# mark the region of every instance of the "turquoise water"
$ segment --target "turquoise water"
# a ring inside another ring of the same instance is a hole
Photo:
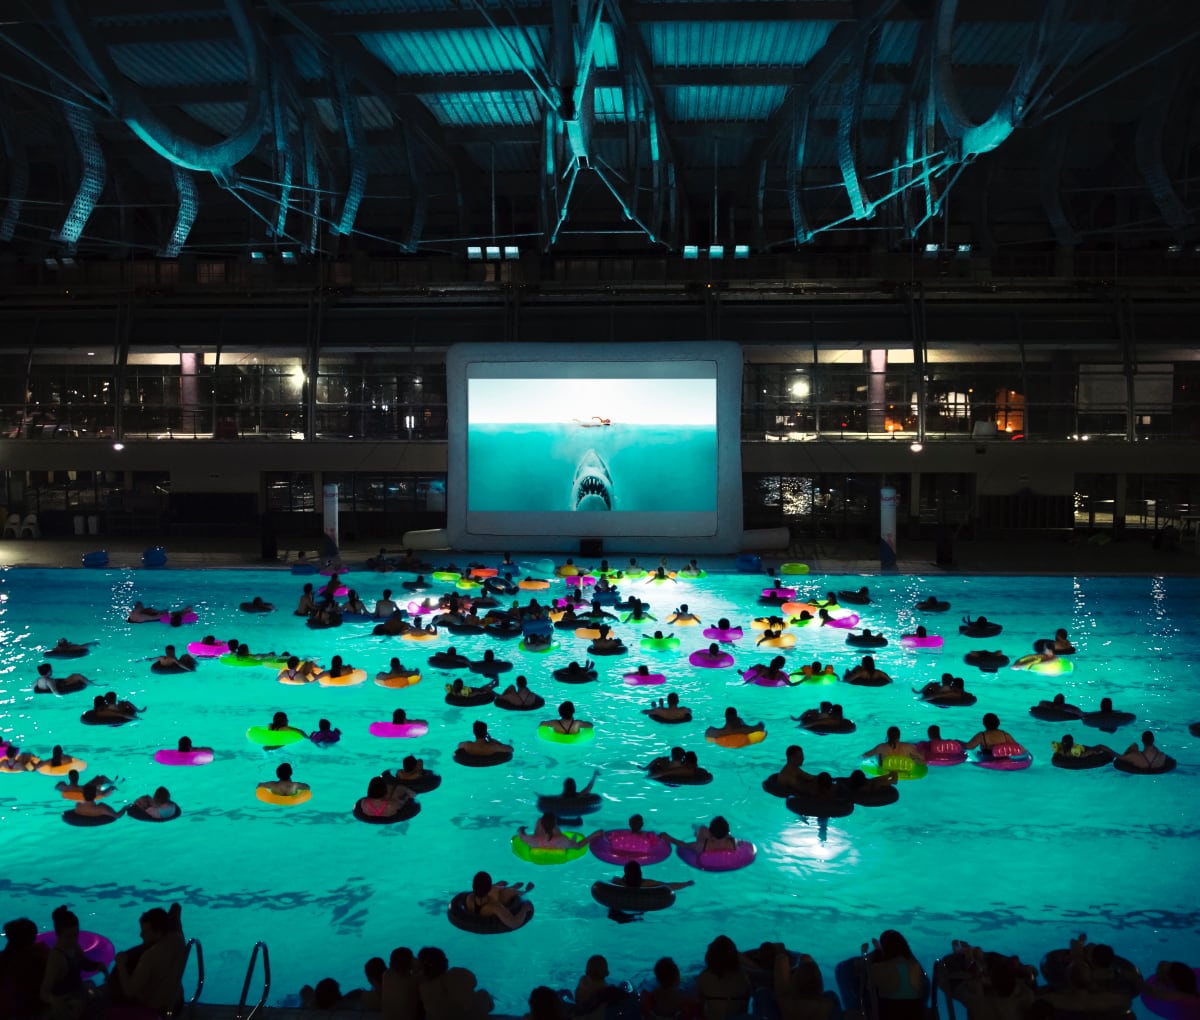
[[[575,481],[579,466],[592,453],[607,467],[610,478],[611,509],[622,511],[715,511],[716,504],[717,431],[711,426],[625,425],[585,428],[570,424],[518,424],[470,426],[468,438],[468,486],[470,511],[575,511]]]
[[[252,944],[262,938],[271,947],[276,1004],[325,974],[356,988],[364,960],[400,945],[441,945],[454,963],[471,965],[503,1011],[520,1012],[531,985],[573,986],[590,952],[605,951],[614,977],[638,980],[664,952],[695,969],[712,937],[722,932],[749,946],[771,937],[812,953],[827,970],[886,925],[900,927],[927,965],[957,937],[1034,960],[1080,931],[1110,943],[1145,969],[1164,957],[1200,962],[1200,922],[1193,885],[1199,856],[1200,800],[1194,795],[1200,744],[1186,729],[1200,714],[1194,650],[1200,633],[1200,583],[1193,579],[797,577],[802,594],[869,584],[876,603],[862,611],[865,624],[894,637],[922,622],[948,639],[941,653],[880,649],[875,657],[899,682],[878,690],[843,685],[777,690],[743,685],[735,673],[688,667],[686,653],[707,644],[697,628],[678,628],[682,652],[598,660],[601,682],[581,687],[555,684],[549,671],[583,655],[583,642],[566,633],[562,650],[540,657],[499,645],[551,705],[568,696],[599,729],[595,742],[578,748],[542,743],[534,733],[542,714],[445,707],[441,675],[423,665],[428,655],[451,644],[478,659],[487,639],[443,636],[435,645],[372,637],[362,624],[314,633],[289,614],[305,578],[274,571],[7,571],[0,573],[0,736],[44,755],[58,742],[99,771],[124,777],[115,805],[166,783],[185,814],[161,827],[126,820],[98,830],[69,828],[49,777],[0,775],[0,825],[6,842],[0,890],[7,918],[27,914],[45,925],[54,906],[66,902],[120,946],[137,941],[137,916],[146,905],[181,900],[188,934],[204,942],[208,1001],[236,1001]],[[718,811],[760,848],[753,866],[735,874],[695,873],[673,858],[650,871],[656,878],[697,880],[669,911],[618,927],[588,895],[590,883],[618,871],[590,856],[557,868],[537,868],[511,855],[509,836],[536,819],[535,795],[556,790],[566,774],[585,780],[595,767],[605,804],[584,827],[622,827],[632,811],[680,837]],[[804,744],[810,769],[847,773],[893,722],[915,740],[935,721],[947,736],[970,737],[989,710],[1038,757],[1028,772],[1000,773],[962,765],[902,785],[899,804],[822,824],[792,814],[758,787],[792,741]],[[373,676],[394,655],[423,669],[423,682],[404,690],[281,686],[270,672],[203,663],[195,676],[153,676],[144,660],[167,642],[197,640],[206,633],[248,641],[252,648],[341,655]],[[82,726],[88,693],[59,699],[29,693],[41,650],[63,636],[101,642],[86,659],[60,662],[148,708],[140,722],[116,730]],[[480,867],[510,881],[534,879],[537,916],[525,930],[487,939],[457,931],[445,919],[445,903]],[[357,824],[348,813],[371,775],[414,751],[446,778],[413,821],[385,828]],[[1050,741],[1066,733],[1123,748],[1149,725],[1180,765],[1170,776],[1134,777],[1107,770],[1073,773],[1049,767]],[[660,618],[684,600],[708,622],[724,615],[748,625],[763,578],[731,575],[671,586],[630,584]],[[1002,647],[1014,658],[1061,625],[1079,648],[1074,674],[1057,678],[1007,670],[988,676],[961,664],[965,650]],[[1088,709],[1106,694],[1138,720],[1115,735],[1029,718],[1028,706],[1058,690]],[[345,736],[327,751],[305,743],[270,754],[246,741],[244,731],[281,708],[306,729],[329,717]],[[675,742],[694,748],[717,779],[709,787],[672,789],[644,780],[642,765]],[[484,770],[462,769],[450,757],[477,717],[517,748],[511,766]],[[738,752],[704,744],[703,732],[729,705],[768,724],[766,741]],[[284,759],[315,789],[311,803],[275,809],[256,801],[253,788]],[[831,661],[841,670],[859,658],[840,631],[801,631],[790,662]],[[910,692],[945,671],[961,674],[980,700],[973,709],[937,710]],[[787,719],[824,699],[839,701],[859,728],[854,735],[815,737]],[[156,605],[194,605],[201,622],[181,630],[123,622],[134,598]],[[217,750],[214,765],[173,770],[152,763],[152,753],[184,734]],[[366,730],[400,705],[430,722],[429,736],[413,741],[379,741]],[[668,689],[678,689],[697,720],[682,727],[659,727],[638,711]],[[952,632],[965,611],[1004,623],[1001,637],[973,643]],[[619,675],[643,661],[668,673],[670,688],[627,688]],[[352,574],[349,578],[369,602],[404,577]],[[931,591],[954,604],[948,615],[918,617],[909,607]],[[282,611],[257,618],[235,608],[259,593]],[[745,641],[734,649],[739,670],[766,658]],[[620,628],[636,650],[635,628]]]

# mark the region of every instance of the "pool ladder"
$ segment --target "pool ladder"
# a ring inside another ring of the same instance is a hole
[[[181,998],[179,1003],[176,1007],[165,1012],[163,1016],[169,1020],[182,1015],[185,1010],[195,1006],[198,1001],[203,989],[205,978],[205,972],[202,946],[198,939],[188,939],[186,944],[184,957],[181,967],[181,983],[194,947],[197,967],[197,978],[195,990],[190,999]]]
[[[249,961],[241,995],[235,1015],[235,1020],[250,1020],[262,1010],[269,994],[271,983],[271,975],[268,946],[264,941],[257,941],[254,946]],[[257,960],[261,950],[263,973],[263,985],[260,999],[248,1012],[246,1009],[246,1003]]]

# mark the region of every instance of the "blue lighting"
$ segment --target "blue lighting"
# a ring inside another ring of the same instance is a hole
[[[520,257],[519,247],[515,246],[504,246],[504,258],[510,260],[518,260]]]
[[[683,258],[686,260],[696,260],[699,256],[699,249],[697,245],[685,245],[683,248]]]
[[[486,256],[488,260],[499,260],[501,256],[501,251],[499,246],[494,245],[486,246]]]
[[[748,259],[750,255],[750,249],[749,245],[739,244],[734,246],[734,255],[735,259]]]
[[[482,260],[483,256],[482,246],[467,246],[467,260],[476,261]]]
[[[252,262],[260,263],[265,261],[265,254],[263,251],[253,250],[250,253],[250,258]]]
[[[281,259],[286,263],[294,263],[296,259],[296,254],[294,251],[286,250],[281,253]]]
[[[725,249],[723,245],[714,244],[709,246],[708,251],[709,258],[719,260],[724,258]]]

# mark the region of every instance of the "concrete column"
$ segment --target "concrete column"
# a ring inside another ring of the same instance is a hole
[[[1113,523],[1113,531],[1115,535],[1120,535],[1125,529],[1126,520],[1127,486],[1127,476],[1124,472],[1116,474],[1115,481]]]
[[[867,430],[868,434],[880,434],[886,431],[886,389],[887,349],[868,351],[868,399]]]

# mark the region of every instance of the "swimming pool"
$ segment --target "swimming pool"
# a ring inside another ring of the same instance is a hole
[[[637,652],[631,626],[622,627],[633,653],[599,661],[600,683],[567,687],[551,680],[550,670],[584,654],[584,642],[565,635],[561,651],[536,656],[477,637],[442,636],[435,645],[372,637],[366,624],[315,633],[290,614],[304,580],[280,571],[52,571],[17,569],[0,572],[0,735],[46,756],[56,742],[107,774],[125,776],[116,804],[166,783],[185,814],[161,827],[127,820],[97,830],[67,827],[48,776],[0,776],[5,863],[0,882],[8,918],[27,914],[45,925],[54,906],[66,902],[120,946],[137,940],[137,915],[148,905],[182,900],[187,933],[205,945],[206,1001],[236,1001],[254,940],[270,943],[275,1003],[326,974],[356,988],[364,961],[400,945],[441,945],[453,962],[473,967],[501,1010],[519,1013],[533,983],[573,986],[590,952],[605,951],[614,977],[637,979],[665,952],[687,966],[723,931],[742,946],[778,938],[817,957],[832,988],[832,966],[885,926],[899,927],[927,966],[959,937],[1032,960],[1082,930],[1147,968],[1163,957],[1200,961],[1200,917],[1191,883],[1200,854],[1200,800],[1194,793],[1200,744],[1186,729],[1200,714],[1194,650],[1200,633],[1200,581],[1168,578],[796,577],[803,595],[870,584],[873,601],[862,621],[894,640],[874,656],[898,681],[882,689],[836,686],[771,689],[743,685],[737,672],[693,669],[685,655],[708,643],[697,628],[677,628],[683,650],[666,656]],[[617,927],[588,894],[592,881],[619,871],[589,856],[562,867],[538,868],[512,856],[508,838],[537,817],[536,794],[556,791],[566,774],[585,780],[595,767],[606,804],[583,828],[619,828],[634,811],[679,837],[719,812],[760,848],[756,864],[736,874],[696,873],[674,858],[650,871],[659,879],[697,879],[671,910]],[[822,824],[793,815],[759,788],[791,742],[804,744],[808,769],[847,773],[893,722],[915,740],[935,721],[947,736],[970,737],[990,710],[1037,756],[1031,770],[1006,774],[965,766],[902,785],[900,803]],[[423,669],[422,683],[403,690],[280,686],[271,671],[202,663],[196,676],[153,676],[144,658],[207,633],[329,658],[335,652],[374,675],[394,655]],[[423,661],[451,643],[474,659],[493,646],[547,698],[547,711],[530,715],[445,707],[441,675]],[[89,693],[59,699],[29,694],[41,650],[63,636],[101,642],[85,659],[59,663],[149,708],[139,723],[115,729],[82,726]],[[480,867],[509,880],[535,880],[533,924],[506,937],[483,939],[448,925],[445,903]],[[412,822],[379,828],[356,823],[348,813],[371,775],[413,751],[446,778]],[[1161,778],[1050,768],[1050,741],[1066,733],[1123,748],[1149,725],[1180,766]],[[728,574],[664,587],[627,582],[660,619],[684,600],[707,622],[723,615],[748,625],[763,577]],[[968,649],[1002,647],[1013,657],[1065,625],[1079,650],[1074,674],[1053,678],[1005,669],[990,676],[961,664]],[[1058,690],[1088,709],[1106,695],[1138,718],[1115,735],[1029,718],[1027,707]],[[306,730],[329,717],[344,739],[328,750],[304,743],[269,754],[245,740],[244,731],[281,709]],[[645,780],[641,766],[676,742],[695,749],[717,779],[708,787],[671,789]],[[518,750],[510,767],[462,769],[450,757],[477,717]],[[597,740],[581,747],[550,745],[535,737],[536,722],[567,697],[598,727]],[[766,741],[736,752],[703,743],[703,732],[729,705],[768,724]],[[315,789],[311,803],[289,809],[260,804],[253,789],[283,759]],[[974,708],[939,710],[918,701],[910,691],[948,670],[963,676],[980,699]],[[828,629],[800,631],[792,667],[817,657],[843,669],[862,655]],[[788,720],[821,700],[837,700],[859,727],[854,735],[815,737]],[[152,752],[185,734],[216,749],[216,762],[202,769],[168,769],[152,762]],[[201,622],[181,629],[123,622],[134,598],[155,605],[194,605]],[[431,722],[427,738],[381,741],[366,732],[396,706]],[[695,723],[662,728],[640,713],[650,700],[673,688],[694,709]],[[941,653],[901,651],[894,638],[921,622],[947,638]],[[627,688],[619,675],[640,661],[665,667],[669,688]],[[955,631],[967,611],[1005,624],[1000,638],[970,642]],[[368,603],[407,575],[349,575]],[[930,591],[953,603],[945,616],[917,615],[911,606]],[[258,593],[278,605],[276,614],[250,617],[235,607]],[[735,651],[739,670],[771,656],[750,648],[751,632]]]

